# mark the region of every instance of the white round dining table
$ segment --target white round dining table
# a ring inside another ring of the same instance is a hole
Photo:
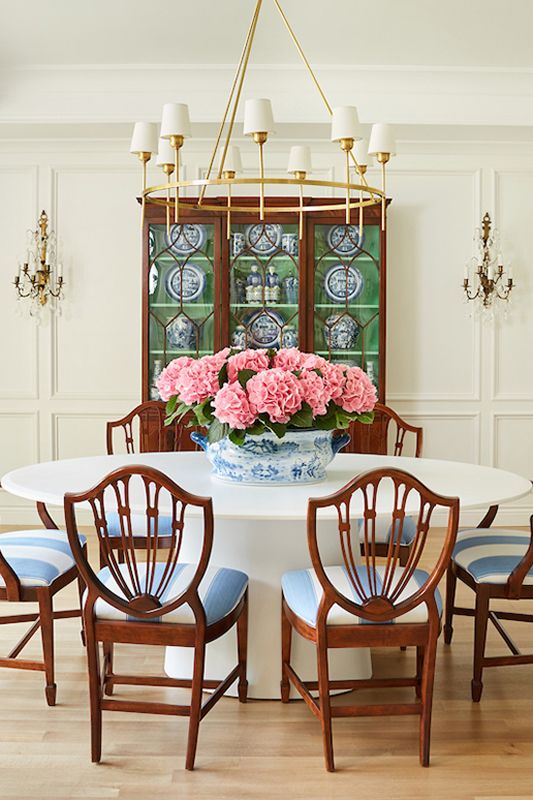
[[[1,480],[2,488],[15,495],[52,506],[62,506],[64,493],[84,491],[97,484],[106,474],[119,467],[139,463],[159,469],[188,491],[197,495],[212,497],[215,523],[212,563],[242,570],[250,577],[248,660],[249,696],[253,698],[279,698],[280,664],[280,581],[284,571],[310,567],[306,530],[307,499],[333,493],[359,473],[373,468],[396,467],[414,475],[436,493],[459,497],[462,509],[478,507],[484,511],[488,506],[518,499],[531,491],[531,481],[513,473],[494,468],[465,463],[416,458],[353,454],[339,454],[328,468],[326,481],[314,484],[270,486],[226,483],[212,476],[205,453],[183,452],[88,457],[35,464],[10,471]],[[368,649],[330,651],[331,678],[366,678],[371,676],[371,657]],[[236,663],[235,632],[230,632],[207,648],[206,677],[222,678]],[[310,643],[293,634],[294,666],[305,680],[316,676],[316,654]],[[165,671],[173,677],[185,677],[192,669],[192,652],[185,648],[166,648]],[[382,491],[376,511],[385,514],[391,511],[393,498]],[[132,511],[144,512],[143,496],[131,494]],[[182,560],[191,560],[195,557],[194,545],[184,542]],[[333,528],[335,512],[333,508],[323,519]],[[332,547],[331,558],[336,558],[338,545],[331,536]],[[363,511],[354,503],[352,510],[354,518]],[[191,525],[196,522],[191,508]],[[327,547],[323,557],[328,558]]]

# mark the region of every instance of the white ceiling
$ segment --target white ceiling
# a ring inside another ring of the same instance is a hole
[[[20,64],[229,64],[236,62],[255,0],[106,0],[26,0],[16,3],[11,0],[0,0],[0,52],[3,63]],[[283,6],[311,62],[315,64],[386,65],[419,65],[447,67],[472,67],[523,68],[533,67],[531,32],[533,28],[533,0],[351,0],[282,0]],[[252,58],[257,63],[288,63],[297,59],[271,0],[265,0]]]

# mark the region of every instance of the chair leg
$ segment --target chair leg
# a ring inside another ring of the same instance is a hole
[[[84,627],[86,635],[86,647],[88,663],[90,703],[91,723],[91,761],[96,763],[101,760],[102,736],[101,685],[99,646],[95,638],[94,629],[92,625],[87,625],[87,620]]]
[[[416,651],[416,673],[417,683],[415,689],[416,696],[421,699],[421,691],[422,677],[424,661],[424,646],[417,646]]]
[[[114,644],[111,642],[103,642],[103,649],[104,661],[103,668],[105,677],[110,677],[113,673],[114,651]],[[112,696],[114,688],[112,684],[104,683],[104,689],[106,696]]]
[[[290,683],[286,673],[285,665],[290,665],[292,638],[292,626],[285,612],[283,596],[282,598],[281,611],[282,653],[281,666],[281,701],[288,704],[290,695]]]
[[[83,646],[85,647],[86,643],[85,630],[84,632],[83,621],[84,618],[83,613],[83,596],[86,588],[83,580],[80,575],[77,580],[79,600],[80,605],[82,628],[81,626],[80,634]]]
[[[445,614],[444,637],[445,644],[451,644],[453,633],[453,610],[455,603],[455,596],[456,592],[457,578],[452,565],[450,565],[447,570],[446,577],[446,591]]]
[[[430,745],[431,723],[433,691],[437,641],[437,634],[430,634],[430,638],[424,649],[423,665],[422,670],[421,693],[422,711],[420,719],[420,764],[425,767],[429,766],[430,758]]]
[[[247,702],[247,692],[248,688],[247,675],[247,651],[248,629],[248,591],[246,591],[244,606],[240,616],[237,622],[237,635],[238,661],[240,670],[239,674],[238,691],[239,700],[242,704]]]
[[[187,770],[193,770],[197,746],[201,710],[202,694],[202,687],[204,672],[205,650],[205,641],[201,640],[195,645],[191,701],[188,740],[185,766]]]
[[[317,643],[318,679],[319,694],[320,716],[323,738],[324,754],[327,770],[331,772],[335,771],[334,760],[332,736],[331,702],[330,703],[329,684],[328,653],[325,637],[319,635]]]
[[[476,590],[475,615],[474,652],[473,677],[471,684],[471,692],[473,702],[479,702],[481,698],[483,687],[482,678],[483,668],[482,663],[484,656],[486,643],[489,609],[489,596],[486,590],[478,586]]]
[[[56,694],[57,688],[54,678],[54,633],[52,597],[48,589],[42,589],[38,594],[40,624],[46,683],[45,692],[47,704],[53,707],[56,703]]]

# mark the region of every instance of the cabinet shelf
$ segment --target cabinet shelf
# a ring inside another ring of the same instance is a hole
[[[170,349],[170,348],[165,351],[161,349],[151,349],[149,354],[156,355],[162,355],[169,354],[173,355],[177,354],[184,355],[197,355],[201,356],[213,353],[212,349],[208,350],[184,349]]]
[[[258,304],[244,303],[231,303],[229,308],[241,308],[253,310],[258,310],[262,309],[267,310],[275,310],[280,308],[297,309],[298,305],[297,303],[293,304],[272,303],[268,304],[256,303]]]
[[[361,309],[365,308],[370,309],[378,309],[380,304],[360,304],[356,302],[348,303],[348,309]],[[342,310],[347,309],[345,305],[341,303],[332,303],[319,303],[315,304],[315,308],[325,308],[338,309]]]
[[[331,354],[335,356],[347,355],[362,355],[363,351],[361,350],[331,350]],[[324,350],[316,350],[315,352],[319,355],[324,356],[330,356],[330,351]],[[378,351],[365,351],[365,356],[378,356]]]
[[[189,309],[200,308],[213,308],[213,303],[195,303],[197,302],[184,303],[181,304],[177,302],[172,303],[150,303],[149,308],[166,308],[179,309],[180,307]]]

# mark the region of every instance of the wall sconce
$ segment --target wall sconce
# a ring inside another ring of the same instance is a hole
[[[28,245],[26,257],[24,263],[19,265],[18,273],[15,277],[14,284],[19,298],[29,298],[31,302],[30,311],[31,316],[39,317],[43,308],[51,301],[49,305],[55,311],[60,310],[57,303],[63,296],[63,287],[62,264],[57,262],[56,234],[52,231],[48,232],[48,217],[43,209],[38,221],[38,228],[34,231],[28,231]]]
[[[463,287],[467,301],[475,301],[477,309],[483,312],[486,316],[492,317],[495,307],[495,301],[500,300],[509,301],[510,295],[514,285],[511,266],[504,272],[503,258],[499,246],[499,235],[496,229],[491,232],[492,222],[489,214],[485,213],[482,220],[482,228],[477,228],[474,234],[474,245],[476,253],[465,265]]]

